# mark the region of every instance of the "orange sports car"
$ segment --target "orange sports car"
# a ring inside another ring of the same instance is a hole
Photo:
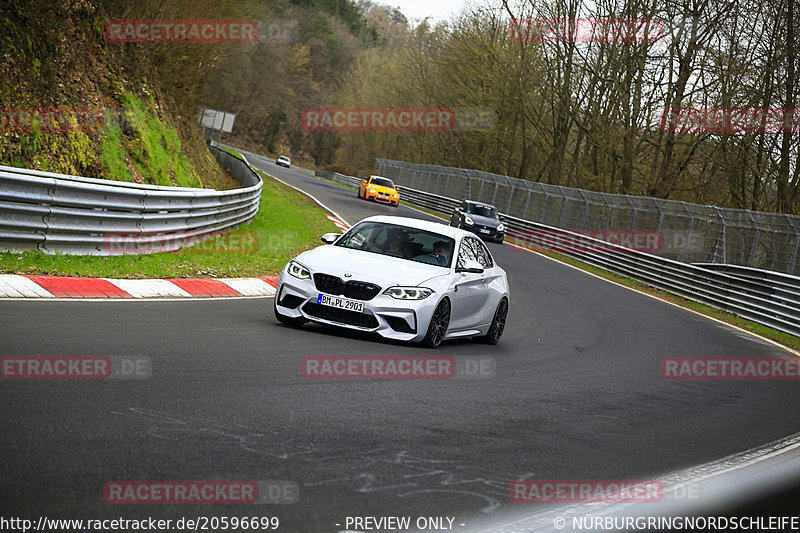
[[[362,181],[358,193],[358,197],[368,200],[372,199],[378,202],[385,203],[397,207],[399,203],[399,194],[397,188],[390,179],[379,176],[372,175]]]

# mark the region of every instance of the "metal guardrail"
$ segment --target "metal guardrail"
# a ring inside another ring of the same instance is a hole
[[[706,262],[737,264],[800,276],[800,216],[786,214],[726,208],[667,199],[607,193],[530,181],[476,170],[404,162],[378,158],[378,174],[393,179],[396,184],[447,197],[462,199],[466,198],[494,205],[503,212],[521,219],[579,232],[585,230],[656,230],[664,237],[665,246],[656,253],[660,256],[687,263]]]
[[[96,179],[10,167],[0,166],[0,250],[7,249],[16,251],[37,249],[49,254],[64,253],[79,255],[115,255],[166,251],[193,244],[250,220],[258,211],[262,181],[244,158],[240,159],[211,146],[218,161],[239,180],[244,188],[219,191],[212,189],[158,186]]]
[[[734,276],[756,281],[761,281],[767,286],[787,291],[797,296],[800,296],[800,277],[785,274],[780,272],[776,272],[737,265],[714,263],[693,263],[703,268],[727,273]]]
[[[212,142],[211,145],[214,146],[234,150],[242,155],[246,155],[249,160],[252,161],[258,160],[270,162],[275,162],[275,158],[267,157],[263,155],[247,151],[240,148],[216,142]],[[298,170],[311,176],[314,176],[314,171],[300,166],[293,162],[291,166],[292,170]]]
[[[509,239],[523,245],[533,245],[553,250],[597,267],[623,275],[678,296],[700,302],[793,335],[800,336],[800,278],[780,273],[727,265],[727,270],[721,265],[693,265],[611,243],[582,234],[503,214],[503,218],[510,231],[506,231]],[[400,186],[402,200],[448,215],[461,201],[431,193]],[[361,179],[336,173],[317,171],[315,175],[358,188]]]

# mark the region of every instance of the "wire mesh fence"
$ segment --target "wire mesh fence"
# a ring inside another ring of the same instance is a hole
[[[616,235],[626,231],[651,230],[656,231],[661,241],[654,251],[657,255],[688,263],[721,263],[739,265],[792,274],[800,273],[798,265],[798,249],[800,245],[800,216],[716,207],[672,200],[598,192],[528,181],[476,170],[378,159],[379,174],[393,180],[396,184],[460,200],[469,199],[494,205],[503,213],[526,220],[577,232],[604,230]]]

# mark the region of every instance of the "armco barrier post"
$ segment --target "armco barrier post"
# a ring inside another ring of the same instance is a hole
[[[657,209],[659,213],[659,215],[657,227],[657,231],[660,233],[662,229],[664,216],[664,212],[660,200],[656,198],[652,198],[653,202]]]
[[[527,219],[527,215],[531,196],[532,191],[529,187],[525,187],[527,188],[527,195],[524,207],[523,213],[521,217],[521,218],[526,219]]]
[[[760,236],[761,228],[760,224],[753,214],[751,210],[746,210],[749,217],[755,228],[755,235],[753,239],[748,261],[748,266],[752,267],[754,263],[757,248]]]
[[[684,249],[681,256],[680,261],[685,263],[688,250],[689,243],[692,236],[693,228],[695,220],[694,214],[689,208],[686,202],[681,201],[682,205],[689,215],[690,219],[687,231],[687,233],[684,245]]]
[[[721,247],[722,251],[722,259],[721,263],[727,263],[727,252],[726,248],[727,242],[727,222],[719,207],[716,205],[713,206],[717,213],[721,221],[721,237],[722,243]],[[714,262],[718,262],[716,260],[719,248],[716,248],[714,256]]]
[[[569,203],[569,199],[565,191],[563,186],[557,186],[562,195],[562,201],[561,212],[559,222],[559,228],[564,228],[564,223],[566,215],[568,203]]]
[[[583,190],[579,188],[582,198],[583,196],[584,204],[583,211],[581,215],[581,221],[579,225],[579,229],[582,230],[585,228],[585,223],[589,208],[589,201],[587,196]]]
[[[793,250],[790,261],[789,268],[789,274],[794,274],[795,265],[797,260],[798,254],[798,250],[800,247],[800,228],[796,222],[794,221],[792,217],[788,215],[784,215],[788,220],[790,224],[793,228],[795,233],[795,241]]]

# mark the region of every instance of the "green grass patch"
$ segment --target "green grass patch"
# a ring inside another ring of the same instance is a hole
[[[288,260],[300,252],[322,244],[319,239],[323,233],[340,231],[325,216],[325,211],[307,196],[274,180],[263,172],[259,172],[264,179],[259,211],[252,221],[222,235],[176,251],[150,254],[107,256],[88,256],[48,255],[38,251],[0,253],[0,273],[121,278],[247,277],[278,274]]]
[[[110,179],[122,181],[141,181],[157,185],[192,187],[202,187],[203,183],[193,170],[193,166],[186,156],[177,129],[167,125],[154,114],[150,106],[132,94],[126,94],[124,98],[124,107],[114,114],[106,128],[106,133],[101,143],[100,161],[105,167]]]
[[[127,153],[122,144],[121,130],[118,126],[111,125],[106,130],[106,134],[101,143],[99,159],[101,163],[106,169],[108,173],[109,179],[113,180],[131,182],[133,179],[131,172],[127,167],[125,163],[125,158]]]
[[[218,147],[219,150],[223,151],[232,155],[238,159],[242,160],[242,155],[234,150]]]

